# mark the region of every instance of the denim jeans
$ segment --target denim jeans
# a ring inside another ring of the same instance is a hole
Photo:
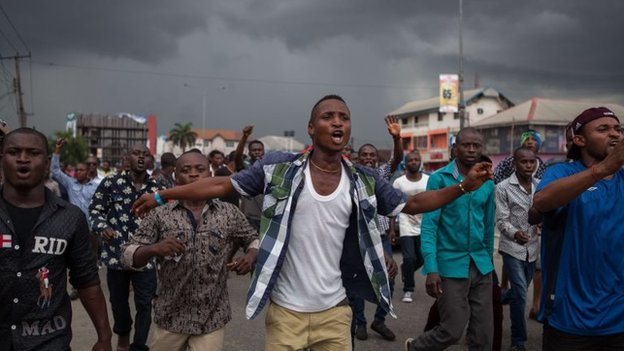
[[[130,351],[139,350],[150,350],[146,344],[151,324],[152,300],[156,291],[157,282],[155,270],[137,271],[107,269],[107,281],[110,294],[110,301],[114,319],[113,332],[121,336],[129,335],[132,328],[132,318],[129,303],[129,295],[130,283],[132,283],[136,310],[135,323],[135,331],[133,340],[130,346]]]
[[[400,236],[403,261],[401,265],[401,272],[403,284],[403,292],[413,292],[415,287],[414,273],[423,265],[424,261],[421,251],[421,241],[420,236]]]
[[[503,299],[509,300],[511,325],[511,342],[512,346],[524,346],[527,340],[526,321],[525,313],[527,298],[527,291],[532,279],[535,268],[535,262],[531,262],[520,260],[501,251],[503,259],[503,264],[510,283],[510,288]]]
[[[358,296],[349,296],[351,306],[353,310],[354,318],[353,317],[354,326],[366,325],[367,321],[365,315],[365,300]],[[377,305],[374,320],[378,322],[385,322],[385,318],[387,313],[381,306]],[[392,256],[392,247],[390,241],[386,235],[382,235],[382,242],[384,250],[391,258]],[[389,282],[392,297],[394,290],[394,281],[392,278]]]

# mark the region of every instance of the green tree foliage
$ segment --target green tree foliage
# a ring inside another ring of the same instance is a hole
[[[184,152],[188,146],[193,146],[197,137],[197,133],[192,130],[192,122],[187,123],[175,123],[174,127],[170,130],[169,135],[169,140],[171,140],[173,144],[179,146]]]
[[[49,146],[52,153],[55,148],[56,138],[61,137],[65,139],[66,143],[61,152],[60,161],[70,165],[74,165],[80,162],[84,162],[89,155],[87,140],[82,136],[73,137],[72,132],[70,131],[56,131],[53,138],[49,139]]]

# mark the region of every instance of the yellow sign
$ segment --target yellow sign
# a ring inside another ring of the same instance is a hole
[[[440,74],[440,104],[439,111],[443,113],[458,113],[459,97],[459,79],[458,75],[454,74]]]

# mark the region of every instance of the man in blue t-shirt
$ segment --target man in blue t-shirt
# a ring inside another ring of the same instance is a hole
[[[575,162],[557,164],[549,167],[537,189],[532,205],[544,215],[544,228],[542,239],[543,292],[539,318],[544,324],[543,351],[567,350],[607,350],[624,349],[624,268],[624,230],[621,224],[624,220],[624,205],[621,200],[624,195],[624,140],[619,120],[613,112],[603,107],[588,109],[575,118],[570,127],[573,134],[573,144],[567,156]]]

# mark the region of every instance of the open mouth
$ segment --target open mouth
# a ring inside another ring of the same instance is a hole
[[[31,170],[30,167],[26,166],[21,166],[16,169],[17,174],[22,177],[25,177],[29,175]]]
[[[344,132],[340,130],[335,130],[337,131],[332,132],[331,136],[333,141],[337,144],[341,144],[343,142],[344,136]]]

